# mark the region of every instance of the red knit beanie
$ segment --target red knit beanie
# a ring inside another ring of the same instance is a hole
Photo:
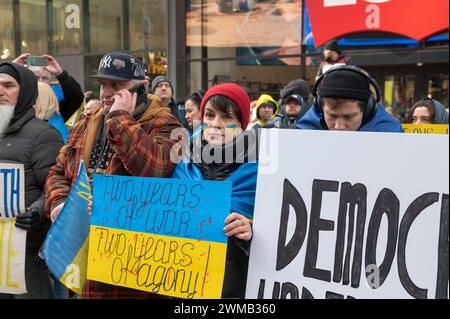
[[[245,130],[249,124],[250,114],[250,99],[248,95],[241,86],[231,83],[224,83],[213,87],[207,91],[202,101],[200,110],[203,119],[206,104],[210,98],[214,95],[220,95],[228,98],[234,102],[238,107],[240,111],[242,118],[242,123],[241,121],[242,129]]]

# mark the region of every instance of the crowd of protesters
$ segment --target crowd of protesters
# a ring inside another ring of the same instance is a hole
[[[23,54],[12,62],[0,64],[0,162],[24,163],[25,167],[26,212],[17,217],[16,226],[28,231],[25,268],[28,293],[17,298],[55,298],[56,285],[45,266],[33,262],[51,224],[56,221],[76,180],[80,161],[86,163],[89,179],[94,174],[103,174],[195,180],[232,181],[231,211],[225,222],[225,232],[229,241],[226,263],[223,298],[244,298],[250,245],[253,234],[252,227],[258,168],[258,130],[263,129],[291,129],[382,132],[403,132],[401,123],[385,110],[377,82],[364,70],[344,63],[344,56],[331,43],[326,50],[326,60],[319,73],[312,91],[306,81],[297,79],[288,84],[280,93],[280,100],[263,93],[256,102],[252,103],[246,91],[237,84],[224,83],[205,90],[200,89],[189,95],[182,107],[175,102],[172,82],[165,76],[157,77],[150,83],[147,73],[135,71],[144,69],[138,60],[126,53],[108,53],[101,60],[97,74],[90,76],[100,84],[100,92],[83,93],[79,84],[49,55],[48,66],[38,68],[27,65],[28,54]],[[440,102],[426,98],[413,106],[408,121],[415,124],[448,124],[448,114]],[[153,294],[90,281],[84,287],[83,298],[156,298]],[[200,152],[180,152],[180,161],[174,162],[171,156],[173,147],[184,137],[173,138],[171,132],[184,127],[187,132],[186,142],[190,150],[195,142],[199,145]],[[209,152],[225,152],[243,139],[250,141],[240,153],[234,152],[231,161],[225,161],[226,156],[208,162],[202,156],[206,147]],[[144,84],[145,93],[130,93],[129,89]],[[64,125],[81,107],[81,111],[72,125]],[[52,76],[59,82],[56,86],[49,86]],[[0,294],[0,298],[13,298],[13,295]]]

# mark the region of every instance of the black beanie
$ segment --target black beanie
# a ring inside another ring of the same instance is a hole
[[[332,42],[329,42],[325,45],[325,49],[328,50],[334,51],[338,53],[339,54],[343,53],[342,52],[337,42],[335,41],[330,41]]]
[[[291,81],[287,86],[282,89],[280,93],[281,97],[285,102],[286,98],[294,94],[297,94],[302,96],[305,101],[309,100],[310,91],[310,87],[307,81],[306,81],[302,79],[298,79]]]
[[[20,81],[19,79],[19,75],[17,72],[11,65],[7,64],[4,64],[0,66],[0,74],[2,73],[7,74],[11,76],[18,82]]]
[[[331,70],[328,75],[326,73],[318,89],[318,93],[321,97],[340,98],[356,100],[367,102],[371,94],[370,88],[368,80],[361,75],[355,72],[347,70]]]

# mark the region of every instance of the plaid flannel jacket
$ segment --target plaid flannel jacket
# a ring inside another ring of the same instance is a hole
[[[127,176],[152,177],[166,178],[171,176],[175,165],[170,158],[171,149],[178,140],[171,140],[171,131],[182,127],[178,121],[156,96],[151,96],[151,104],[139,120],[137,122],[129,113],[122,111],[116,111],[105,115],[103,110],[98,111],[93,117],[81,120],[71,131],[67,145],[62,148],[57,158],[56,165],[51,168],[45,186],[46,196],[45,212],[49,216],[52,210],[60,204],[65,202],[77,177],[78,169],[81,159],[88,165],[97,134],[102,122],[106,120],[107,136],[113,150],[113,155],[107,170],[107,174]],[[85,286],[84,297],[93,298],[140,298],[151,297],[151,294],[130,289],[102,284],[95,282],[88,282]]]

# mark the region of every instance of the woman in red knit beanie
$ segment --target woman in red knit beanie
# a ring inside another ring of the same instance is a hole
[[[204,137],[209,144],[216,145],[222,145],[228,143],[241,132],[246,130],[250,119],[250,100],[248,94],[244,91],[242,87],[232,83],[224,83],[216,86],[208,90],[202,101],[200,111],[202,115],[203,123],[205,130]],[[233,131],[236,134],[228,134]],[[215,116],[219,114],[223,116]]]
[[[257,158],[256,135],[251,131],[245,131],[249,123],[250,115],[250,98],[239,85],[228,83],[215,86],[206,93],[202,101],[200,110],[202,115],[203,134],[198,134],[195,142],[201,139],[201,146],[200,151],[194,151],[190,158],[190,162],[179,163],[174,171],[173,178],[188,180],[230,181],[232,185],[231,212],[224,222],[226,226],[224,230],[228,240],[225,274],[222,293],[222,298],[245,298],[250,244],[253,236],[252,226],[258,165]],[[232,158],[231,162],[226,160]]]

